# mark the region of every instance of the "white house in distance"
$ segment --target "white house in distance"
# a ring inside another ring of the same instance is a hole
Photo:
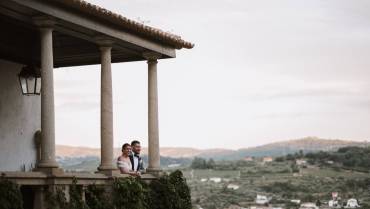
[[[240,186],[235,184],[228,184],[227,187],[229,189],[236,190],[240,188]]]
[[[301,200],[297,199],[293,199],[289,201],[292,203],[299,204],[301,203]]]
[[[318,205],[317,207],[315,203],[303,203],[301,204],[299,209],[319,209]]]
[[[248,209],[284,209],[280,207],[275,207],[265,206],[252,206]]]
[[[246,156],[242,159],[245,161],[250,162],[254,161],[253,157],[249,156]]]
[[[209,178],[209,180],[215,183],[220,183],[222,180],[222,178],[218,177],[213,177]]]
[[[337,201],[339,200],[331,200],[328,202],[328,206],[331,208],[341,208],[341,206],[339,202]]]
[[[357,200],[352,198],[353,199],[349,199],[348,198],[347,203],[345,207],[346,208],[358,208],[361,206],[359,205]]]
[[[307,165],[307,161],[304,159],[297,159],[296,162],[296,164],[302,166]]]
[[[341,198],[339,197],[339,193],[337,192],[332,192],[332,200],[329,201],[328,204],[330,208],[341,208],[341,205],[339,201]]]
[[[146,61],[148,70],[148,125],[148,135],[149,159],[147,173],[143,178],[152,178],[161,171],[159,156],[157,74],[157,64],[160,59],[176,58],[176,50],[184,48],[193,48],[193,44],[184,40],[180,37],[149,26],[144,25],[82,0],[9,0],[0,2],[0,25],[2,29],[0,37],[0,174],[24,187],[32,187],[32,195],[36,198],[32,208],[42,208],[42,202],[38,201],[44,185],[70,185],[74,175],[80,184],[107,184],[112,180],[112,176],[122,177],[113,164],[113,116],[114,112],[112,106],[112,63],[117,63],[139,61]],[[60,67],[67,67],[97,64],[101,65],[101,162],[96,174],[83,175],[79,174],[64,173],[56,161],[55,156],[54,81],[53,71]]]
[[[268,204],[269,203],[269,199],[266,197],[268,196],[260,195],[257,194],[256,199],[256,204],[262,204],[260,205],[264,204]]]
[[[262,161],[263,159],[263,163],[266,163],[273,162],[273,158],[268,156],[269,157],[263,157]]]

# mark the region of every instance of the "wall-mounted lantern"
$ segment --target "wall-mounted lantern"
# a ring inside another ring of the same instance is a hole
[[[32,65],[28,65],[28,66],[23,67],[21,71],[18,75],[20,84],[22,90],[22,94],[27,96],[34,95],[40,95],[41,89],[41,78],[40,69]]]

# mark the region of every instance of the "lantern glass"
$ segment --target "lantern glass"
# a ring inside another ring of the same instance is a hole
[[[29,76],[31,77],[26,78],[27,82],[27,86],[28,92],[29,94],[33,94],[35,93],[35,89],[36,79],[37,78],[33,77]]]
[[[39,95],[41,91],[41,77],[37,77],[36,80],[35,94]]]
[[[19,77],[20,84],[21,86],[23,96],[24,95],[28,93],[27,85],[27,81],[26,78],[22,77]]]
[[[18,74],[19,80],[21,87],[23,96],[24,95],[39,95],[41,90],[41,77],[38,69],[33,66],[26,66],[24,67],[23,67],[21,72]]]

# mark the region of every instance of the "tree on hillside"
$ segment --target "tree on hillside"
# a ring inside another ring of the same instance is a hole
[[[195,157],[192,162],[191,164],[191,168],[196,169],[212,169],[214,168],[216,164],[214,160],[211,157],[207,162],[206,159],[198,157]]]
[[[310,164],[314,164],[317,163],[323,165],[327,164],[328,161],[331,161],[337,164],[337,165],[341,165],[348,168],[353,168],[360,169],[364,171],[369,171],[370,169],[370,161],[367,159],[370,159],[370,147],[344,147],[339,149],[335,152],[326,152],[322,151],[314,153],[307,153],[305,156]]]
[[[214,169],[216,163],[215,162],[211,157],[207,162],[207,168],[210,169]]]
[[[207,169],[207,164],[205,159],[204,158],[196,157],[195,157],[192,162],[191,164],[191,168],[196,169]]]
[[[284,162],[285,161],[285,157],[283,156],[279,156],[281,157],[276,157],[275,160],[275,162]]]

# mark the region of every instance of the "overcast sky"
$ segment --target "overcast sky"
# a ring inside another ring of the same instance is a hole
[[[366,0],[205,0],[137,0],[133,1],[121,0],[88,0],[94,3],[133,19],[143,21],[149,25],[180,35],[186,40],[196,43],[194,49],[177,51],[177,59],[159,60],[158,67],[160,146],[194,147],[201,148],[237,148],[254,146],[281,140],[312,136],[358,140],[370,140],[370,1]],[[55,69],[56,114],[56,143],[61,144],[100,147],[100,65]],[[114,145],[118,146],[132,139],[140,139],[143,145],[147,146],[147,66],[145,62],[113,64],[114,128]]]

